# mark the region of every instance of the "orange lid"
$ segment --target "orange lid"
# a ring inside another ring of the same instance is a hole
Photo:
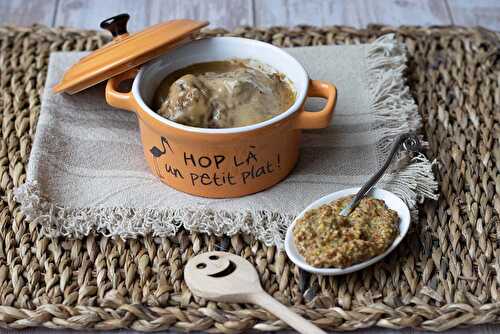
[[[62,92],[74,94],[133,68],[141,65],[157,57],[184,40],[189,40],[193,34],[209,24],[205,21],[181,20],[174,20],[152,26],[142,31],[131,35],[127,33],[126,25],[129,18],[129,14],[120,14],[102,22],[100,27],[111,31],[114,40],[83,58],[66,71],[61,81],[52,88],[55,93]]]

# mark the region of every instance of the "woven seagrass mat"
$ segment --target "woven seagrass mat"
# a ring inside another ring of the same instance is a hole
[[[148,237],[125,241],[93,236],[78,240],[50,239],[39,236],[39,227],[25,222],[13,197],[12,189],[23,183],[38,114],[49,55],[51,51],[92,50],[105,43],[105,36],[94,32],[47,28],[36,26],[31,28],[0,28],[1,143],[0,152],[0,326],[11,328],[42,326],[53,328],[96,329],[130,328],[149,331],[169,328],[229,333],[248,330],[279,330],[287,327],[268,313],[250,306],[213,303],[193,298],[183,281],[182,267],[193,254],[218,247],[226,247],[254,263],[268,292],[323,328],[345,330],[374,326],[393,328],[411,327],[434,330],[444,330],[452,327],[500,322],[500,220],[500,143],[499,35],[482,29],[402,27],[398,29],[376,26],[360,30],[343,27],[315,28],[308,27],[235,30],[232,35],[255,38],[286,47],[325,44],[364,43],[392,30],[409,47],[409,83],[424,120],[423,133],[431,145],[427,155],[438,160],[436,171],[440,186],[439,201],[425,203],[404,242],[387,260],[364,271],[342,277],[306,277],[283,254],[246,236],[223,238],[181,232],[174,238],[155,239]],[[205,34],[230,34],[221,30],[212,30]]]

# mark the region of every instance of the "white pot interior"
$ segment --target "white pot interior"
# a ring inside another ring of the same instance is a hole
[[[299,109],[305,99],[308,87],[308,75],[300,63],[286,52],[270,44],[249,39],[233,37],[215,37],[190,42],[178,47],[144,66],[134,81],[132,90],[136,99],[143,109],[159,120],[172,126],[195,132],[201,132],[228,133],[242,131],[247,131],[270,124],[287,117],[292,113]],[[292,85],[297,95],[295,102],[289,110],[267,121],[253,125],[238,128],[218,129],[205,129],[186,126],[166,120],[153,112],[149,106],[156,90],[162,81],[168,74],[192,64],[212,61],[236,59],[235,58],[256,60],[261,63],[268,66],[285,75]]]

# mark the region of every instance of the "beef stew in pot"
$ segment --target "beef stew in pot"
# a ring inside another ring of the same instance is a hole
[[[154,96],[153,106],[158,114],[172,121],[189,126],[207,128],[229,128],[247,126],[265,121],[288,110],[293,104],[295,100],[295,93],[291,85],[283,75],[275,71],[271,71],[263,65],[250,60],[234,59],[235,60],[217,61],[194,64],[174,72],[167,76],[161,83]]]

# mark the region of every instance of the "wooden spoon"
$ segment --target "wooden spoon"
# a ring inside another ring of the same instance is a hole
[[[201,254],[194,257],[189,260],[184,270],[184,277],[187,284],[194,295],[207,299],[221,302],[236,303],[249,303],[258,305],[272,313],[279,318],[301,333],[308,334],[327,334],[322,330],[314,325],[274,299],[262,289],[257,272],[250,262],[239,256],[230,253],[214,251]]]

